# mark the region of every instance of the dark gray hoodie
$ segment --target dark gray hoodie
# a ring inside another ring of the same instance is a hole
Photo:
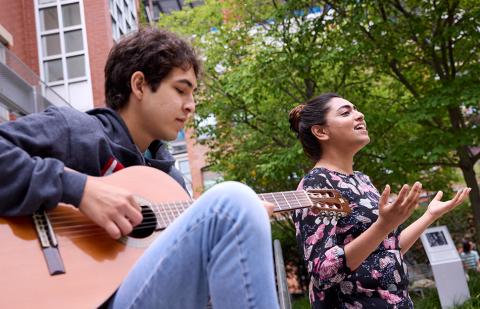
[[[82,197],[87,175],[96,176],[103,176],[124,167],[136,165],[148,165],[166,172],[185,188],[185,183],[179,171],[173,166],[174,160],[163,142],[155,141],[150,145],[149,150],[152,155],[152,159],[145,158],[134,144],[125,124],[115,111],[107,108],[95,109],[85,113],[66,107],[58,108],[52,107],[41,113],[29,115],[0,125],[0,215],[5,216],[28,215],[39,209],[52,209],[60,202],[68,203],[78,206]],[[65,166],[82,173],[65,171]]]

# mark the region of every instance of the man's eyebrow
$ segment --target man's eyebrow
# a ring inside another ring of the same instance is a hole
[[[188,86],[188,87],[194,89],[192,90],[196,90],[196,88],[194,88],[193,84],[187,79],[181,79],[176,81],[176,82],[182,83]]]

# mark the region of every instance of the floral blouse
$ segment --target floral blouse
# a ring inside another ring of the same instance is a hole
[[[413,304],[408,294],[407,267],[400,252],[399,241],[400,229],[393,231],[379,246],[355,271],[351,271],[346,264],[346,258],[343,247],[364,232],[378,218],[378,202],[380,194],[366,175],[356,171],[352,176],[329,170],[325,168],[314,168],[303,179],[303,189],[320,188],[328,188],[337,189],[348,202],[352,211],[348,216],[340,218],[337,222],[331,222],[315,214],[308,209],[297,210],[293,217],[295,223],[297,239],[303,250],[304,259],[310,277],[309,292],[309,297],[312,308],[413,308]]]

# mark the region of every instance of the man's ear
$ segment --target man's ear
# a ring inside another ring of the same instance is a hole
[[[317,139],[321,141],[326,140],[330,139],[329,138],[328,130],[324,126],[318,125],[314,125],[311,127],[311,131],[312,133]]]
[[[145,78],[143,72],[139,71],[137,71],[132,74],[130,84],[132,91],[132,95],[134,96],[139,100],[141,100],[143,96],[143,87],[145,83]]]

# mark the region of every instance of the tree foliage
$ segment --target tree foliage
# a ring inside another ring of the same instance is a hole
[[[356,169],[366,172],[378,187],[388,183],[394,186],[421,180],[427,190],[446,189],[461,174],[472,191],[470,196],[478,226],[480,219],[480,198],[474,166],[480,155],[475,147],[479,144],[479,68],[480,2],[470,0],[306,1],[226,0],[209,2],[200,7],[162,16],[160,24],[191,37],[205,58],[205,72],[202,86],[197,99],[197,134],[211,136],[203,141],[210,146],[209,160],[213,168],[223,173],[225,178],[245,182],[260,192],[294,189],[302,174],[311,167],[293,133],[289,130],[288,113],[291,108],[319,93],[334,91],[356,104],[365,115],[372,141],[356,158]],[[202,120],[215,115],[215,123],[207,126]]]
[[[335,19],[342,20],[343,34],[356,42],[362,51],[359,55],[364,63],[378,75],[391,77],[406,95],[396,105],[398,117],[391,117],[398,120],[389,139],[383,139],[384,151],[374,154],[383,159],[385,165],[395,167],[395,172],[407,165],[414,167],[427,175],[442,176],[439,170],[456,168],[460,170],[467,185],[473,188],[470,197],[476,219],[477,231],[480,231],[480,201],[478,181],[475,175],[474,166],[480,156],[477,147],[479,143],[480,129],[478,125],[480,89],[479,84],[479,74],[480,4],[476,1],[435,1],[396,1],[334,1],[329,3],[335,14]],[[403,163],[397,164],[400,159]]]

